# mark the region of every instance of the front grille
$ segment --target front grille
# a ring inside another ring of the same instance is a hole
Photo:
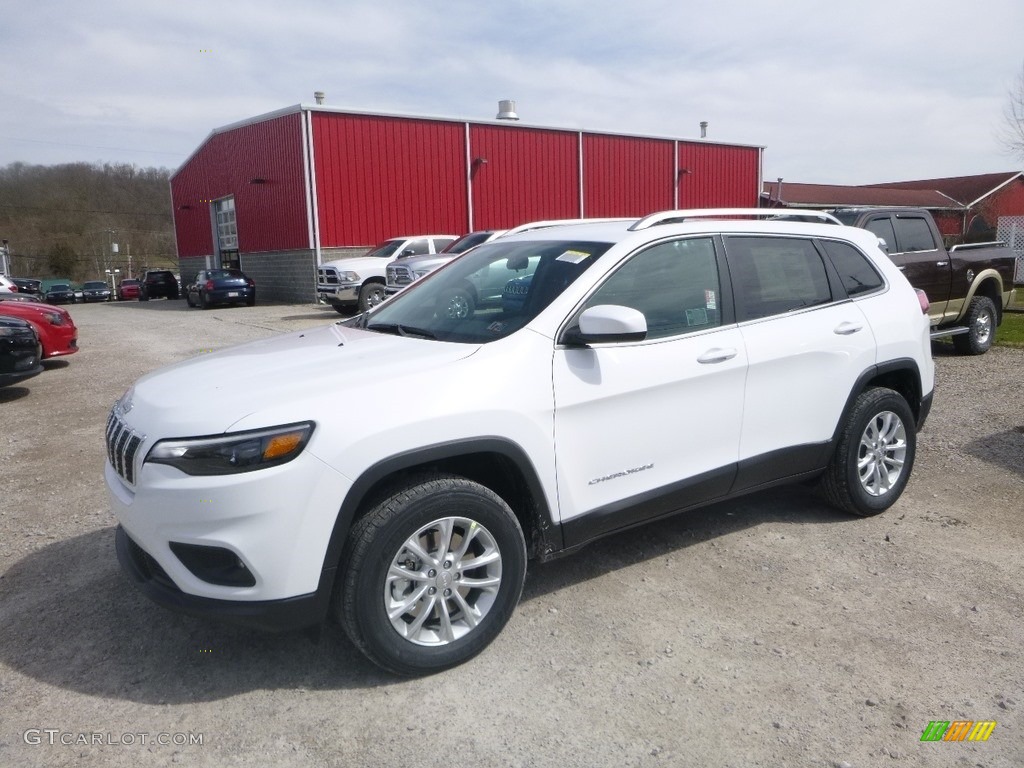
[[[332,267],[322,267],[318,269],[318,284],[323,285],[339,285],[341,281],[340,282],[338,271]]]
[[[128,483],[134,486],[135,480],[135,458],[143,439],[120,420],[113,409],[108,418],[105,435],[105,440],[108,459],[118,475]]]
[[[389,265],[386,269],[386,279],[388,285],[407,285],[413,282],[413,276],[411,271],[407,266]]]

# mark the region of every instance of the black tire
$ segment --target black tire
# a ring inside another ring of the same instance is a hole
[[[859,395],[848,415],[828,467],[819,484],[819,490],[828,502],[842,510],[861,516],[878,515],[896,502],[905,488],[912,470],[916,451],[916,424],[912,411],[903,397],[892,389],[878,387],[866,390]],[[879,472],[862,477],[860,463],[867,461],[866,471],[872,468],[885,470],[885,477]]]
[[[349,307],[339,304],[331,304],[332,308],[338,313],[344,315],[348,314],[350,311]]]
[[[246,300],[246,306],[251,307],[255,306],[256,304],[256,298],[254,293],[251,297]]]
[[[475,302],[471,293],[462,289],[456,289],[439,299],[438,313],[442,318],[450,320],[461,320],[471,318],[475,310]]]
[[[958,354],[967,355],[977,355],[984,354],[991,346],[995,336],[997,315],[995,305],[991,299],[986,296],[975,296],[971,301],[967,312],[964,318],[964,323],[969,329],[969,333],[961,334],[952,337],[954,348]]]
[[[526,548],[523,533],[512,510],[500,497],[482,485],[458,476],[431,474],[412,478],[393,488],[354,523],[348,537],[333,598],[335,614],[352,642],[374,663],[398,675],[431,674],[465,662],[483,650],[503,629],[520,599],[526,568]],[[430,555],[437,554],[440,542],[447,538],[454,551],[445,549],[449,556],[434,562],[421,561],[405,544],[424,530],[431,531],[416,539]],[[425,589],[407,610],[390,619],[385,600],[396,597],[404,601],[418,589]],[[498,561],[462,571],[459,566],[497,551]],[[464,586],[470,579],[498,579],[492,590]],[[462,531],[474,530],[464,557],[457,555]],[[409,571],[411,579],[387,579],[393,565]],[[435,536],[444,521],[454,521],[448,535]],[[411,639],[399,632],[412,632]]]
[[[194,307],[195,305],[192,300],[190,292],[186,291],[185,296],[186,303],[188,307]]]
[[[208,310],[212,305],[208,295],[201,292],[200,291],[199,296],[200,305],[203,310]]]
[[[140,302],[144,302],[149,300],[148,294],[144,291],[140,291],[138,299]]]
[[[380,282],[367,282],[360,288],[358,300],[358,308],[360,312],[364,312],[380,304],[386,297],[385,284]]]

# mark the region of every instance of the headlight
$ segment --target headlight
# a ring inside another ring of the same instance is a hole
[[[219,475],[253,471],[287,463],[299,455],[308,442],[314,428],[313,421],[266,429],[232,434],[208,438],[164,440],[158,442],[149,452],[145,461],[170,465],[190,475]]]
[[[356,282],[360,280],[360,278],[358,274],[352,271],[346,271],[340,273],[341,279],[347,282]]]

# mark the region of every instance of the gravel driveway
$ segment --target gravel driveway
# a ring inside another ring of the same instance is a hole
[[[908,491],[896,506],[877,518],[854,519],[831,510],[801,488],[770,491],[608,538],[568,558],[530,568],[521,605],[498,640],[482,656],[452,671],[418,681],[389,678],[368,663],[333,626],[314,642],[304,634],[264,635],[172,614],[148,602],[120,573],[113,550],[113,525],[102,477],[104,420],[112,402],[140,375],[164,364],[222,346],[337,320],[334,312],[306,305],[186,311],[182,300],[73,306],[82,351],[22,386],[0,390],[0,766],[393,766],[397,768],[521,766],[854,766],[1024,766],[1024,351],[996,348],[981,358],[957,358],[937,349],[937,395]],[[933,720],[997,721],[987,742],[920,742],[923,729]]]

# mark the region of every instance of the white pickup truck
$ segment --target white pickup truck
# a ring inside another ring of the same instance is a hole
[[[391,260],[427,254],[436,254],[458,238],[453,235],[421,235],[394,238],[387,240],[360,257],[340,259],[324,263],[318,268],[317,293],[320,300],[330,304],[340,313],[345,313],[355,306],[363,312],[385,300],[386,268]]]

